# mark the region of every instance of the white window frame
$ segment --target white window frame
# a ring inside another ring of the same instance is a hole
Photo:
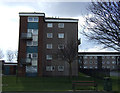
[[[48,49],[52,49],[52,44],[47,44],[46,47]]]
[[[36,53],[27,53],[27,58],[30,58],[29,55],[31,55],[31,59],[32,58],[38,58],[38,54]],[[36,57],[33,57],[34,54],[36,54]]]
[[[46,60],[52,60],[52,55],[46,55]]]
[[[55,66],[46,66],[46,71],[55,71]],[[54,69],[53,70],[53,68],[54,68]]]
[[[64,71],[64,66],[58,66],[58,71]]]
[[[28,17],[28,22],[39,22],[39,17],[32,17]],[[31,20],[29,20],[29,18],[33,19]],[[35,20],[36,19],[38,20]]]
[[[36,35],[33,36],[33,41],[38,41],[38,36]]]
[[[53,33],[47,33],[47,38],[53,38]]]
[[[28,34],[29,33],[32,33],[34,35],[38,35],[38,29],[27,29]],[[37,31],[36,32],[36,33],[33,32]]]
[[[58,23],[58,28],[64,28],[64,23]]]
[[[53,23],[47,23],[47,27],[50,28],[54,27],[53,26]]]
[[[116,62],[114,61],[112,61],[112,64],[116,64]]]
[[[58,38],[64,38],[64,33],[58,33]]]

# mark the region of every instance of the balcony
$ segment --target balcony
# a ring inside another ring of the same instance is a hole
[[[20,62],[22,65],[27,65],[32,63],[32,59],[28,58],[22,58]]]
[[[21,39],[30,40],[32,40],[32,33],[22,33],[21,35]]]

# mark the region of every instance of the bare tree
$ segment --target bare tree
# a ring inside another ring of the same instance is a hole
[[[73,41],[74,40],[70,40],[66,45],[65,43],[64,49],[61,45],[61,47],[58,51],[57,56],[58,54],[60,58],[65,61],[68,62],[69,66],[69,75],[71,79],[72,76],[72,64],[76,59],[77,61],[78,56],[77,58],[78,54],[77,56],[78,52],[78,43]]]
[[[7,50],[6,57],[7,55],[7,60],[10,61],[12,61],[14,58],[14,51],[10,50]]]
[[[2,49],[0,49],[0,58],[1,60],[4,56]]]
[[[86,18],[86,24],[84,26],[84,31],[83,29],[82,34],[86,36],[89,40],[93,40],[95,41],[99,44],[103,44],[104,46],[104,48],[111,48],[115,50],[120,51],[120,23],[119,23],[120,21],[119,16],[120,10],[119,5],[120,7],[120,3],[118,2],[112,1],[114,2],[93,2],[89,5],[88,10],[89,10],[91,14],[89,14]]]

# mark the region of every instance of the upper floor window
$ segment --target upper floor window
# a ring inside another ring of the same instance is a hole
[[[53,23],[47,23],[47,27],[50,28],[54,27],[53,26]]]
[[[38,54],[36,53],[27,53],[27,58],[38,58]]]
[[[37,17],[28,17],[28,22],[38,22],[39,20],[39,18]]]
[[[58,71],[64,71],[64,66],[58,66]]]
[[[58,26],[58,28],[64,28],[64,23],[59,23]]]
[[[28,33],[32,33],[34,35],[38,35],[38,29],[28,29],[27,31]]]
[[[27,41],[27,46],[38,46],[38,41]]]
[[[53,38],[53,33],[47,33],[47,38]]]
[[[48,49],[52,49],[52,44],[47,44],[46,47]]]
[[[58,36],[58,38],[64,38],[64,33],[59,33]]]
[[[52,55],[46,55],[46,59],[48,60],[52,60]]]

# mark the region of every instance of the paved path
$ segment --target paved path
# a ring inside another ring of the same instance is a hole
[[[110,92],[100,91],[74,91],[76,92],[71,91],[68,91],[64,92],[1,92],[4,93],[112,93],[114,92]]]

